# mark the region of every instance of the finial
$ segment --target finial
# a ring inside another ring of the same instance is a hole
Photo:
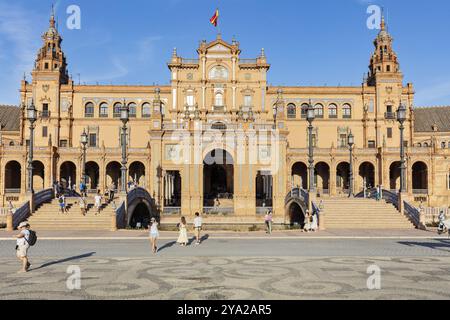
[[[265,50],[263,47],[261,50],[261,58],[264,58],[265,56]]]
[[[161,92],[160,88],[156,88],[155,91],[156,96],[156,100],[160,100],[160,92]]]
[[[55,17],[54,6],[52,3],[52,7],[50,19],[50,25],[51,27],[55,27]]]
[[[219,33],[217,33],[217,39],[220,40],[222,39],[222,35],[219,31]]]
[[[175,57],[177,57],[177,48],[175,47],[174,46],[172,56]]]
[[[381,20],[381,26],[380,24],[381,31],[386,31],[386,24],[384,15],[383,13]]]

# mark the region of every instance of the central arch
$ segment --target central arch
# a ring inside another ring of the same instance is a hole
[[[224,199],[225,201],[234,199],[234,163],[231,154],[225,150],[221,149],[215,149],[208,153],[204,159],[203,174],[204,181],[203,182],[203,186],[204,206],[209,207],[214,206],[216,198],[222,203]]]
[[[292,227],[293,226],[297,225],[303,228],[305,224],[305,214],[304,209],[298,202],[294,201],[292,201],[287,207],[287,212],[289,223]]]

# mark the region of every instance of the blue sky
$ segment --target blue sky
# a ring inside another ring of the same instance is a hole
[[[240,42],[243,58],[255,58],[264,46],[269,61],[272,65],[268,80],[271,85],[359,85],[367,68],[373,48],[373,40],[378,31],[367,29],[366,22],[369,16],[366,12],[368,5],[375,4],[385,7],[390,31],[395,40],[394,47],[398,54],[406,82],[413,82],[416,89],[416,106],[450,105],[450,44],[448,40],[450,29],[450,0],[413,1],[399,0],[372,1],[360,0],[321,0],[309,1],[287,0],[109,0],[14,0],[0,0],[0,104],[18,104],[18,90],[24,71],[30,76],[36,54],[41,44],[41,35],[47,28],[51,4],[55,3],[64,50],[68,59],[70,73],[77,83],[79,75],[82,83],[121,84],[168,84],[169,74],[166,64],[170,57],[173,47],[177,47],[179,55],[188,58],[196,57],[196,49],[200,40],[214,40],[217,31],[208,22],[216,7],[220,8],[220,28],[224,39],[230,41],[233,36]],[[77,4],[81,9],[81,30],[69,30],[66,26],[67,6]]]

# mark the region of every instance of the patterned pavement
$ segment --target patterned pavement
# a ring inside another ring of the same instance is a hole
[[[16,274],[19,266],[12,253],[11,247],[14,243],[10,241],[0,241],[0,299],[147,299],[151,300],[170,299],[192,300],[273,299],[277,300],[346,299],[450,299],[450,241],[434,240],[427,241],[417,240],[406,241],[380,240],[284,240],[263,241],[262,240],[208,240],[199,247],[180,248],[171,242],[160,243],[164,248],[159,255],[149,254],[148,243],[140,241],[41,241],[32,253],[32,272],[25,274]],[[367,289],[368,268],[373,264],[381,269],[381,290],[371,290]],[[81,272],[81,290],[69,290],[66,283],[71,275],[67,273],[69,266],[78,266]],[[290,251],[291,255],[284,254]]]

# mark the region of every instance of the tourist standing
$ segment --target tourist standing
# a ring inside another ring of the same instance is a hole
[[[179,225],[179,236],[177,242],[179,244],[182,246],[187,246],[188,241],[187,234],[187,223],[185,217],[182,217],[180,222]]]
[[[158,223],[155,218],[151,218],[150,227],[150,239],[153,253],[156,254],[158,250],[157,243],[157,239],[159,238]]]
[[[18,272],[20,273],[24,273],[28,272],[28,271],[31,266],[31,264],[28,259],[28,250],[30,246],[29,241],[30,237],[29,224],[26,222],[21,222],[18,228],[20,232],[16,237],[17,238],[16,243],[16,253],[17,257],[22,263],[22,269]]]
[[[317,231],[318,227],[318,217],[317,212],[314,212],[311,218],[311,220],[310,231],[315,232]]]
[[[96,215],[100,214],[100,213],[102,206],[102,197],[101,192],[99,189],[97,193],[98,194],[94,197],[96,212],[95,216]]]
[[[79,199],[79,204],[82,216],[86,216],[86,200],[84,196],[81,196]]]
[[[309,210],[307,210],[305,215],[304,224],[305,222],[303,230],[304,232],[308,232],[310,229],[311,224],[310,223],[310,215]]]
[[[202,219],[200,216],[199,212],[197,212],[195,213],[194,224],[194,229],[196,240],[196,245],[200,245],[201,241],[200,234],[201,236],[202,226]]]
[[[273,223],[272,212],[268,210],[265,216],[266,232],[268,234],[272,234],[272,221]]]

